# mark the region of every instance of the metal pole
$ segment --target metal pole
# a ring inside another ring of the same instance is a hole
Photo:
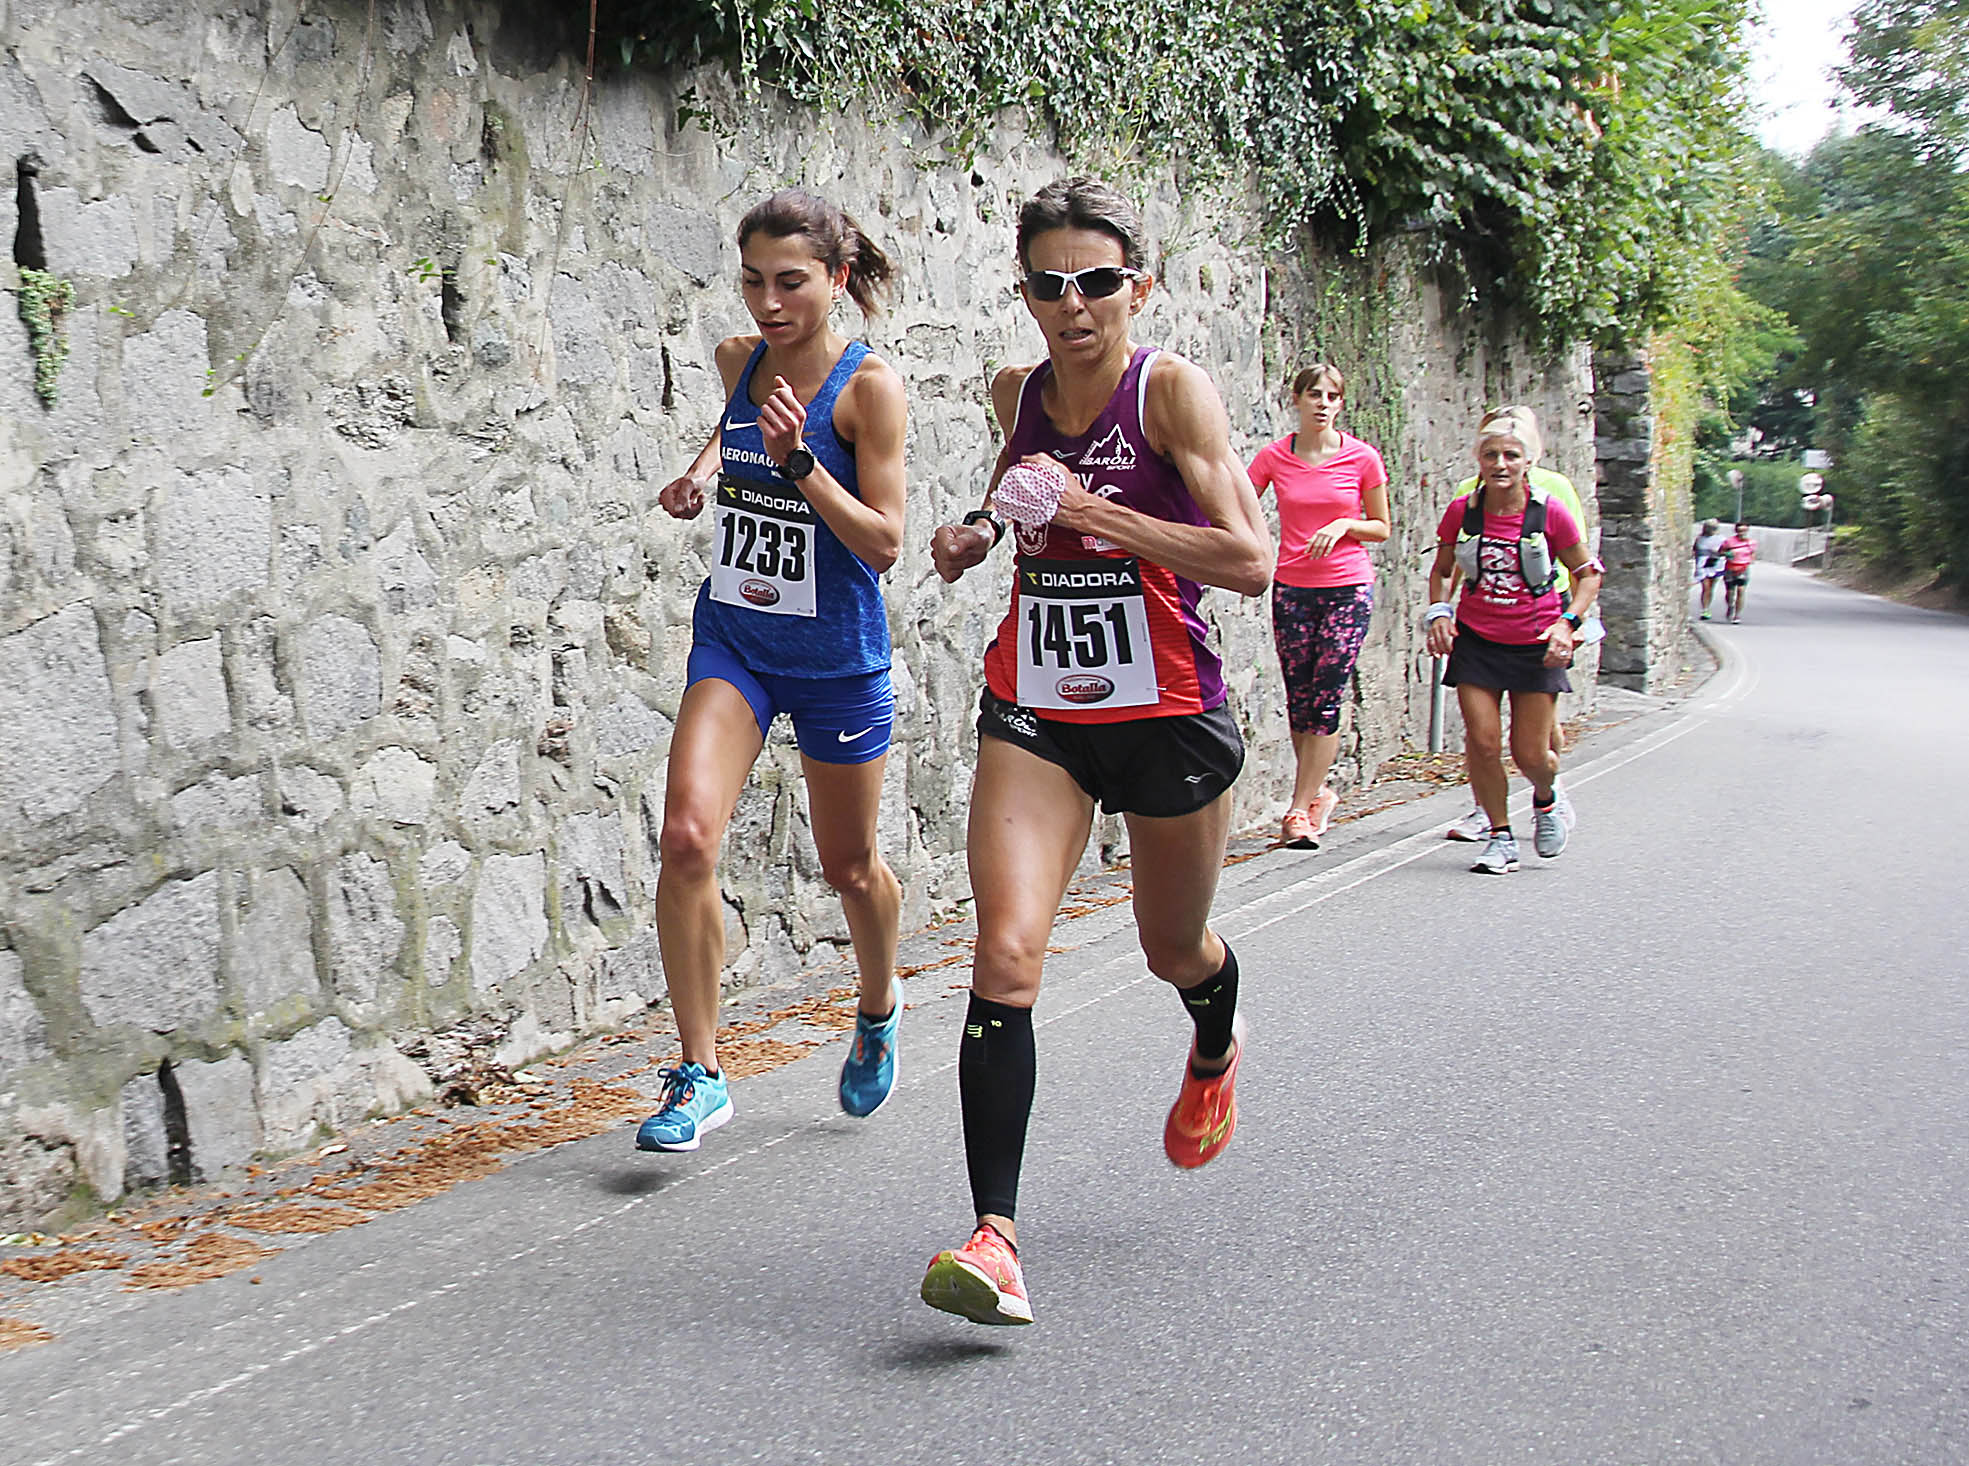
[[[1443,680],[1447,663],[1447,657],[1432,657],[1428,751],[1433,754],[1441,752],[1443,747],[1446,704],[1446,688]]]

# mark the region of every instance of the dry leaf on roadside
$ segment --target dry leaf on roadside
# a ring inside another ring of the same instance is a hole
[[[24,1320],[12,1318],[0,1318],[0,1353],[33,1346],[51,1341],[55,1336],[44,1328]]]
[[[91,1248],[76,1249],[72,1248],[44,1256],[12,1258],[0,1263],[0,1271],[29,1282],[56,1282],[79,1272],[120,1269],[129,1261],[126,1254]]]
[[[184,1259],[153,1262],[130,1270],[124,1284],[125,1291],[178,1289],[216,1278],[249,1266],[280,1251],[247,1240],[209,1233],[196,1238],[188,1245]]]

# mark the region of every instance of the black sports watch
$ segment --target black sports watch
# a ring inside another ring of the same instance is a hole
[[[966,513],[960,521],[963,526],[968,527],[982,523],[989,523],[993,530],[993,541],[990,548],[994,549],[1004,536],[1005,523],[988,510],[981,508]]]
[[[799,481],[813,473],[817,465],[814,455],[801,445],[791,450],[780,470],[782,476],[790,480]]]
[[[1575,632],[1581,629],[1583,622],[1583,618],[1579,613],[1569,611],[1561,617]]]

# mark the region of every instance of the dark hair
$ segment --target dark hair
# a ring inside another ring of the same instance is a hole
[[[1144,224],[1139,210],[1125,195],[1099,179],[1084,175],[1048,183],[1020,207],[1017,229],[1017,252],[1021,268],[1030,269],[1029,249],[1036,236],[1058,229],[1073,228],[1096,230],[1113,236],[1123,247],[1125,266],[1139,270],[1147,269],[1147,249]]]
[[[866,236],[852,217],[828,201],[804,189],[790,188],[776,192],[747,211],[738,226],[737,239],[741,251],[752,235],[761,231],[777,239],[804,237],[812,247],[814,255],[830,272],[848,266],[847,290],[866,316],[880,313],[880,294],[894,278],[893,266],[887,256]]]
[[[1321,361],[1312,364],[1303,369],[1295,376],[1292,387],[1292,395],[1295,399],[1325,378],[1345,396],[1345,375],[1334,365]]]

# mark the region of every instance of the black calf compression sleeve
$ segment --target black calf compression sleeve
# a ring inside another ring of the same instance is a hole
[[[1197,1037],[1196,1052],[1203,1060],[1215,1059],[1228,1053],[1232,1040],[1232,1026],[1236,1008],[1239,970],[1234,953],[1226,941],[1223,964],[1214,976],[1195,986],[1178,991],[1194,1023]]]
[[[968,1169],[976,1214],[1014,1218],[1024,1142],[1035,1088],[1035,1050],[1031,1011],[971,995],[959,1054],[959,1082]]]

